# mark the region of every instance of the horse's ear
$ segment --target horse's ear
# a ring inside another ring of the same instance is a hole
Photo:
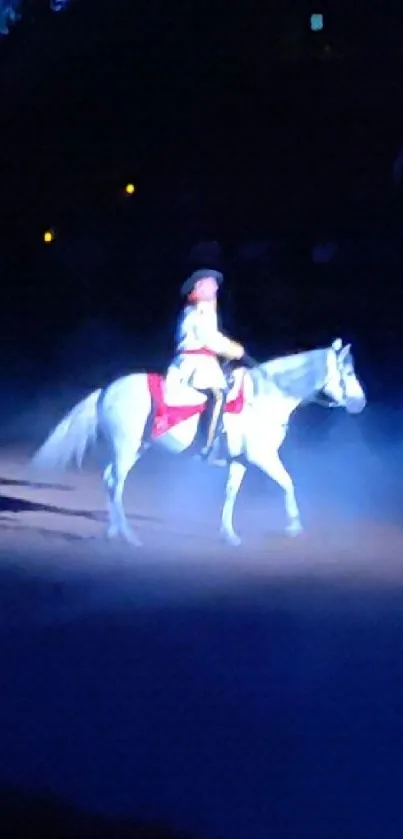
[[[341,351],[343,347],[343,343],[341,338],[337,338],[333,341],[332,345],[332,349],[337,353]]]
[[[351,343],[350,343],[346,345],[345,345],[342,350],[339,356],[339,361],[343,362],[349,354],[351,350]]]

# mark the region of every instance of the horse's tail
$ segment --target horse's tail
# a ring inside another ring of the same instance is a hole
[[[31,460],[31,466],[35,469],[65,469],[73,460],[80,469],[86,451],[89,445],[95,442],[97,437],[98,425],[97,407],[101,389],[98,389],[75,406],[60,422],[47,438]]]

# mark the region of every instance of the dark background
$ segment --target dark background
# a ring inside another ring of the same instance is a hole
[[[73,395],[141,366],[164,368],[170,357],[180,284],[189,270],[207,262],[226,271],[221,303],[224,325],[259,358],[322,344],[339,335],[352,341],[358,369],[368,391],[369,405],[358,426],[368,450],[384,461],[374,493],[399,519],[402,406],[402,200],[398,155],[402,148],[403,13],[398,2],[323,2],[326,30],[315,37],[309,30],[310,4],[300,2],[231,4],[120,0],[76,0],[65,13],[51,14],[46,3],[27,2],[23,18],[0,43],[0,377],[2,397],[2,439],[16,442],[49,432],[50,420],[26,409],[45,389],[53,405],[72,405]],[[134,803],[153,815],[153,782],[159,787],[159,801],[185,813],[184,822],[196,824],[194,800],[206,801],[206,831],[221,823],[226,837],[231,833],[231,794],[240,835],[248,837],[249,811],[241,806],[251,770],[267,778],[267,748],[275,755],[268,792],[257,783],[250,837],[272,835],[319,839],[401,837],[401,603],[355,600],[349,614],[334,614],[328,602],[312,616],[310,598],[292,601],[267,600],[260,623],[252,605],[241,617],[215,603],[210,612],[185,613],[193,639],[177,680],[173,668],[184,631],[180,616],[155,617],[143,628],[132,615],[127,624],[77,623],[74,632],[42,633],[34,658],[24,624],[2,649],[14,664],[6,706],[17,731],[33,730],[31,752],[21,738],[10,776],[31,784],[48,721],[41,718],[41,696],[64,695],[49,724],[52,732],[60,730],[65,764],[48,744],[59,783],[80,798],[69,750],[69,712],[86,732],[93,708],[87,698],[95,681],[97,698],[109,683],[101,731],[90,729],[88,749],[95,766],[109,760],[108,747],[127,738],[111,759],[115,778],[125,764],[127,787],[113,789],[128,811],[132,793],[128,773],[136,747],[148,769]],[[148,740],[137,733],[137,719],[160,723],[159,759],[170,752],[169,721],[178,714],[182,688],[187,715],[182,744],[184,778],[195,725],[191,714],[201,715],[200,752],[205,729],[218,744],[204,764],[222,759],[222,807],[215,822],[203,766],[178,803],[176,787],[154,778],[147,759]],[[198,667],[205,678],[213,671],[222,687],[208,711],[196,673]],[[323,444],[327,412],[311,426],[309,409],[298,433]],[[243,733],[248,759],[241,771],[237,766],[229,720]],[[97,808],[105,779],[96,775],[85,803]],[[55,681],[44,663],[37,679],[38,649],[45,649]],[[137,666],[145,681],[142,686],[124,682]],[[10,724],[3,740],[12,755],[16,733]],[[47,247],[41,238],[48,227],[55,228],[56,240]],[[367,473],[357,470],[350,482],[361,489]],[[123,193],[128,180],[137,185],[134,197]],[[345,474],[329,492],[344,493]],[[246,705],[258,721],[252,731],[245,711]],[[157,687],[167,698],[164,706],[154,698]],[[109,653],[96,657],[107,636]],[[153,623],[166,627],[163,641]],[[111,741],[101,739],[112,724]],[[239,703],[227,717],[234,696]]]
[[[353,339],[372,380],[394,378],[400,363],[401,198],[393,165],[403,142],[401,100],[403,26],[397,3],[368,4],[325,3],[325,31],[315,36],[309,31],[310,4],[253,4],[230,11],[223,5],[76,1],[66,12],[52,15],[42,3],[27,5],[27,13],[1,45],[1,85],[2,305],[1,309],[2,365],[7,371],[11,357],[47,363],[56,356],[65,339],[94,318],[132,340],[131,363],[156,363],[169,358],[173,324],[178,304],[178,288],[189,267],[210,260],[225,267],[227,284],[222,299],[224,323],[261,356],[312,345],[340,334]],[[337,253],[328,264],[314,264],[313,245],[329,240],[339,245]],[[58,232],[50,248],[42,243],[42,232],[51,225]],[[137,194],[130,198],[122,191],[127,180],[136,183]],[[194,248],[199,242],[218,242],[217,252]],[[116,352],[113,336],[104,345],[105,359]]]

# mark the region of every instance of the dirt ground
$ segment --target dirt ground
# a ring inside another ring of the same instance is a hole
[[[284,536],[281,497],[256,475],[245,481],[236,510],[236,526],[244,542],[237,550],[223,546],[217,536],[225,475],[152,456],[137,466],[128,482],[124,505],[145,546],[138,550],[104,540],[105,502],[98,465],[90,460],[82,473],[70,472],[41,480],[28,474],[28,451],[4,449],[0,456],[0,619],[1,725],[0,784],[46,789],[88,809],[158,819],[196,835],[237,839],[266,839],[271,833],[293,839],[400,838],[402,831],[400,775],[396,773],[403,747],[400,710],[403,701],[402,644],[403,531],[398,521],[349,511],[314,494],[301,500],[308,527],[295,541]]]
[[[33,575],[39,567],[53,573],[90,577],[99,589],[104,574],[110,578],[105,596],[110,597],[113,584],[119,585],[121,575],[140,574],[156,587],[156,596],[169,577],[173,587],[179,584],[183,597],[185,587],[201,592],[216,586],[221,590],[259,581],[264,587],[274,581],[332,580],[343,585],[370,585],[399,587],[403,582],[403,528],[394,523],[347,515],[318,501],[314,518],[310,520],[304,533],[294,540],[284,535],[284,517],[281,497],[268,492],[269,481],[265,479],[256,487],[246,479],[238,498],[235,514],[235,525],[243,540],[239,548],[231,548],[222,544],[218,532],[225,477],[224,470],[189,469],[188,465],[158,458],[142,461],[128,479],[124,501],[129,520],[142,539],[143,547],[136,549],[115,541],[111,543],[105,539],[106,505],[98,464],[89,462],[82,472],[70,471],[61,475],[31,476],[28,467],[28,452],[2,451],[0,458],[0,511],[1,549],[10,564],[18,556]]]
[[[78,573],[92,573],[109,566],[142,569],[161,567],[161,573],[184,574],[190,583],[194,573],[202,586],[204,577],[211,582],[212,573],[222,581],[259,576],[264,582],[271,579],[309,576],[366,581],[376,580],[379,585],[399,585],[403,578],[403,524],[348,515],[343,511],[315,499],[315,514],[299,537],[293,539],[284,535],[284,517],[280,493],[274,496],[268,492],[269,480],[264,478],[257,486],[245,480],[238,497],[235,513],[235,526],[242,538],[241,548],[231,548],[221,543],[218,533],[226,470],[194,467],[158,456],[141,461],[127,480],[124,502],[130,523],[142,539],[143,547],[136,549],[115,541],[105,540],[106,506],[99,465],[90,461],[81,472],[71,470],[60,475],[33,476],[29,470],[29,451],[4,449],[0,454],[0,512],[1,548],[10,554],[29,555],[32,563],[53,566],[57,554],[57,562]]]

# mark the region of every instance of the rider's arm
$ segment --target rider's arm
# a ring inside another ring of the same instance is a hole
[[[199,304],[194,313],[196,318],[195,327],[198,339],[203,346],[223,357],[230,359],[238,359],[242,358],[244,351],[243,347],[239,344],[229,339],[220,332],[217,325],[217,314],[215,309],[210,305],[205,305]]]

